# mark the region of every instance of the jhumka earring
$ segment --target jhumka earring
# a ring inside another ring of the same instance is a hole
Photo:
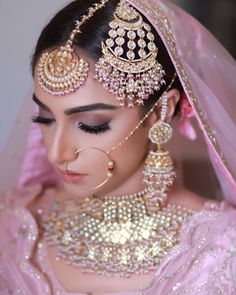
[[[96,3],[88,9],[88,14],[83,16],[80,21],[76,21],[76,25],[74,29],[71,33],[69,38],[66,44],[60,48],[52,51],[44,53],[40,59],[38,67],[38,80],[41,87],[47,92],[53,95],[65,95],[74,92],[83,85],[88,75],[89,69],[89,64],[85,60],[78,57],[73,46],[74,40],[77,34],[81,32],[80,28],[87,20],[93,16],[95,12],[103,7],[110,0],[103,0],[99,3]]]
[[[96,65],[96,72],[95,79],[102,83],[105,88],[116,96],[121,106],[127,106],[131,107],[135,105],[143,105],[144,100],[148,99],[150,95],[159,90],[165,82],[163,78],[165,73],[161,64],[157,60],[158,49],[156,45],[154,33],[153,35],[150,25],[144,22],[142,15],[133,7],[124,0],[120,0],[114,14],[114,19],[110,24],[109,38],[101,44],[103,56],[101,57]]]
[[[150,151],[148,155],[145,163],[144,176],[144,181],[147,187],[149,194],[149,208],[152,208],[154,211],[159,210],[165,206],[167,199],[167,194],[168,188],[172,186],[176,175],[174,169],[174,165],[173,161],[169,152],[163,150],[162,145],[166,143],[171,139],[172,135],[172,128],[168,123],[164,122],[166,117],[167,109],[167,104],[168,98],[165,92],[161,98],[162,104],[160,118],[160,122],[153,125],[149,132],[149,138],[153,144],[157,144],[157,151]]]

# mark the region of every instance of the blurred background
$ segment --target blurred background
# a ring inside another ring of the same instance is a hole
[[[195,128],[198,132],[198,142],[191,142],[184,140],[175,139],[176,143],[172,153],[175,154],[176,149],[181,150],[184,155],[176,155],[178,160],[178,156],[179,156],[185,159],[178,165],[180,181],[184,183],[187,188],[209,198],[218,199],[222,199],[222,194],[218,180],[208,159],[207,152],[201,133],[197,128],[197,123]],[[215,36],[228,50],[236,59],[236,36],[235,32],[236,24],[236,0],[173,0],[171,1],[180,6],[194,16],[206,27],[212,32]]]
[[[0,86],[1,90],[0,95],[1,102],[0,113],[0,151],[3,156],[4,146],[12,127],[18,125],[20,120],[16,121],[17,114],[24,98],[29,97],[32,92],[32,80],[30,70],[30,61],[33,50],[40,32],[44,26],[53,15],[58,10],[71,1],[61,0],[54,1],[42,0],[23,0],[19,1],[5,0],[0,0],[0,34],[1,38],[0,57]],[[223,44],[231,53],[236,58],[236,36],[235,32],[236,24],[236,0],[172,0],[173,2],[182,7],[193,15],[209,29]],[[184,170],[183,178],[189,188],[194,190],[204,195],[208,195],[208,191],[211,191],[211,187],[217,193],[219,188],[215,185],[215,177],[205,159],[199,156],[199,152],[202,147],[200,140],[197,146],[194,142],[187,143],[182,139],[177,149],[185,153],[186,160],[179,169]],[[192,172],[200,176],[204,170],[207,177],[199,178],[193,177]],[[25,114],[26,118],[30,120],[30,114]],[[175,151],[177,150],[175,145]]]
[[[193,15],[213,33],[220,41],[230,52],[236,59],[236,35],[235,31],[236,25],[236,0],[173,0],[173,2],[182,7],[186,10]]]

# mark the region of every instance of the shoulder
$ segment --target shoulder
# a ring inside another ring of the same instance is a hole
[[[34,185],[23,188],[19,188],[15,187],[9,189],[5,191],[0,193],[0,207],[1,211],[18,207],[24,207],[26,206],[36,197],[43,191],[43,186],[40,184],[36,184],[38,185]]]
[[[19,243],[23,243],[25,247],[30,247],[38,235],[38,227],[33,209],[37,203],[37,200],[41,198],[42,195],[46,194],[44,189],[43,189],[42,185],[34,185],[26,188],[13,188],[8,190],[1,194],[0,213],[0,251],[4,248],[5,254],[10,253],[10,248],[15,246],[17,249]],[[7,247],[8,243],[11,247]]]
[[[223,242],[223,237],[228,236],[228,239],[236,239],[236,208],[232,205],[226,201],[219,201],[207,199],[185,188],[180,186],[176,186],[170,193],[170,203],[177,204],[191,209],[195,212],[191,218],[187,222],[185,226],[191,236],[196,242],[203,238],[206,242],[213,243]],[[230,244],[229,240],[227,244]]]
[[[199,294],[203,295],[208,294],[236,294],[236,209],[226,201],[212,201],[208,200],[201,209],[196,211],[192,216],[188,218],[183,228],[180,239],[180,243],[169,260],[167,257],[167,262],[161,269],[159,274],[164,283],[171,276],[170,286],[174,291],[169,293],[174,295],[191,294]],[[181,276],[181,284],[179,279]]]
[[[38,237],[38,228],[35,219],[27,207],[42,191],[42,186],[34,186],[23,189],[11,189],[1,195],[0,218],[0,288],[1,291],[6,291],[6,294],[28,294],[29,290],[27,286],[32,286],[35,290],[39,290],[34,294],[49,294],[49,290],[45,280],[35,267],[31,264],[30,259],[32,255],[34,247]]]
[[[194,243],[197,243],[202,240],[205,243],[217,246],[230,246],[235,239],[236,242],[236,207],[224,200],[219,201],[207,199],[202,197],[197,194],[186,189],[181,187],[176,189],[175,194],[174,193],[172,201],[177,203],[183,206],[185,206],[194,210],[193,216],[189,220],[186,225],[186,227],[189,232]]]
[[[0,250],[3,246],[7,249],[6,245],[8,242],[20,240],[20,234],[24,232],[24,228],[32,228],[32,224],[34,224],[34,220],[31,215],[27,208],[28,204],[30,204],[40,193],[42,189],[41,185],[36,185],[25,188],[13,188],[8,190],[1,194],[0,215],[0,221],[1,225],[0,230]]]
[[[231,205],[225,201],[207,201],[204,206],[204,208],[195,214],[193,216],[188,225],[189,229],[188,233],[189,251],[191,258],[189,261],[191,265],[188,271],[187,278],[192,280],[194,278],[193,288],[197,291],[197,285],[199,289],[203,281],[209,290],[216,290],[221,294],[236,294],[236,268],[236,209]]]
[[[197,211],[201,210],[208,199],[205,198],[194,192],[189,190],[184,187],[180,186],[175,186],[170,192],[168,197],[170,202],[170,203],[179,204],[179,205],[187,207]]]
[[[204,236],[204,240],[210,244],[221,247],[231,247],[232,242],[236,240],[236,208],[230,204],[226,201],[217,201],[207,200],[204,205],[202,209],[193,215],[191,222],[197,238],[200,236]]]
[[[0,230],[0,236],[4,228],[9,234],[9,227],[13,224],[21,224],[29,222],[34,223],[36,218],[38,208],[40,208],[42,202],[47,208],[52,199],[53,200],[58,191],[56,187],[45,187],[39,184],[22,188],[12,188],[0,194],[0,221],[1,225]],[[14,225],[12,230],[17,229]]]

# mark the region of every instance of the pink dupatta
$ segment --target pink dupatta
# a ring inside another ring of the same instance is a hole
[[[130,3],[146,16],[156,29],[163,41],[169,53],[185,91],[185,98],[192,109],[186,109],[186,101],[182,105],[182,118],[180,124],[180,132],[192,140],[197,136],[188,119],[192,116],[196,117],[208,148],[209,154],[225,196],[230,202],[236,204],[236,158],[234,154],[236,150],[236,102],[235,98],[236,86],[235,82],[236,72],[236,62],[214,37],[194,18],[170,2],[157,0],[129,0]],[[36,183],[57,183],[56,176],[46,157],[46,152],[43,145],[39,127],[32,124],[28,136],[28,141],[24,156],[22,161],[22,153],[26,138],[24,137],[16,141],[14,136],[20,132],[19,128],[11,133],[11,146],[7,145],[0,157],[1,162],[5,169],[1,176],[4,180],[0,185],[1,190],[4,183],[11,184],[18,178],[18,185],[24,186]],[[12,181],[7,180],[5,175],[12,175]],[[16,162],[12,161],[13,156],[21,159]],[[28,102],[26,108],[31,107]],[[25,113],[25,107],[21,114]]]

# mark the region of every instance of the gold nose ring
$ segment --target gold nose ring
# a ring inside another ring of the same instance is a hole
[[[81,152],[91,149],[102,152],[102,153],[106,155],[108,160],[107,167],[107,172],[105,180],[100,184],[94,187],[88,189],[93,190],[95,190],[102,187],[103,186],[112,178],[114,169],[114,162],[110,155],[110,153],[103,150],[99,148],[95,147],[90,147],[86,148],[82,148],[76,151],[75,154],[75,161],[78,157]],[[67,159],[65,162],[65,173],[68,177],[68,172],[67,174],[68,169],[68,165],[69,161]],[[69,180],[69,176],[68,178],[69,181],[72,185],[73,183]]]

